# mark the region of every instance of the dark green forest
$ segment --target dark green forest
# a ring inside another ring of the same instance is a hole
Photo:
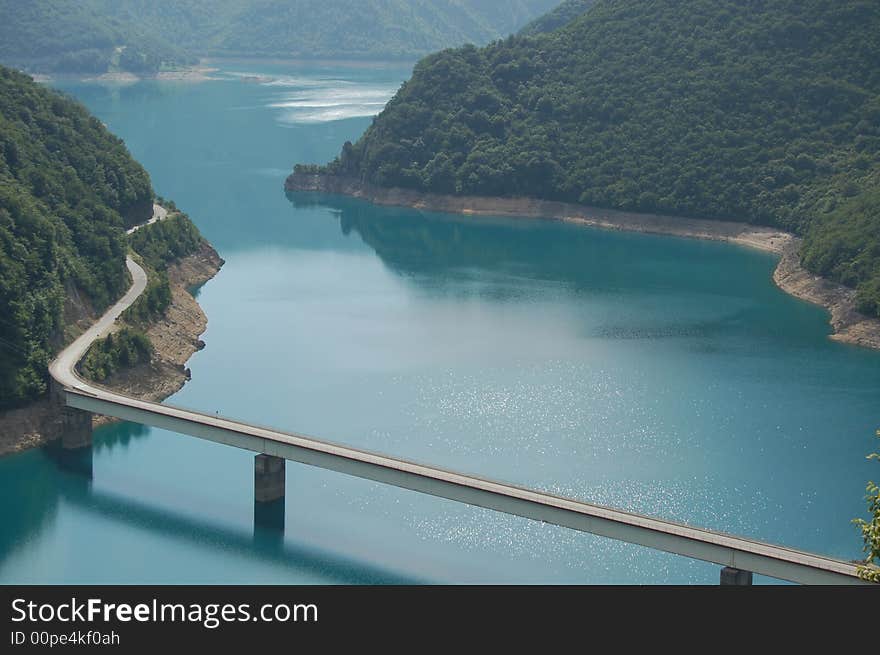
[[[63,308],[68,289],[78,289],[88,297],[95,310],[101,310],[124,291],[129,281],[124,262],[127,245],[123,228],[150,217],[153,193],[147,172],[132,158],[121,140],[111,134],[78,103],[34,83],[29,77],[0,67],[0,407],[14,406],[45,391],[47,362],[64,336]]]
[[[382,59],[412,59],[443,48],[470,43],[483,44],[516,31],[557,4],[559,0],[277,0],[42,0],[38,1],[0,0],[0,62],[38,72],[102,72],[120,70],[142,73],[193,63],[203,55],[326,58],[352,57]]]
[[[127,327],[123,328],[94,343],[80,363],[78,369],[83,376],[94,381],[103,382],[120,370],[136,366],[143,363],[149,363],[152,353],[152,346],[148,338],[143,333]]]
[[[67,73],[102,73],[114,71],[127,71],[137,73],[152,73],[164,68],[194,63],[196,59],[136,22],[127,22],[98,11],[98,5],[87,0],[0,0],[0,60],[3,64],[40,72]]]
[[[875,184],[872,190],[861,194],[843,204],[838,208],[821,216],[807,233],[801,252],[802,261],[807,268],[821,275],[831,278],[858,289],[857,300],[860,310],[867,315],[880,316],[880,240],[880,184]]]
[[[873,190],[880,178],[880,4],[874,0],[657,0],[598,0],[588,12],[553,33],[511,37],[482,48],[467,46],[427,56],[356,145],[346,144],[338,158],[322,169],[325,173],[356,177],[372,184],[443,193],[494,196],[528,196],[625,210],[742,221],[777,226],[808,236],[804,264],[859,289],[862,308],[876,314],[880,305],[880,257],[875,246],[880,225]]]
[[[154,270],[164,271],[169,264],[198,250],[203,240],[201,235],[196,227],[184,212],[170,213],[166,220],[154,223],[144,227],[133,233],[129,238],[132,247],[144,260],[147,265]]]

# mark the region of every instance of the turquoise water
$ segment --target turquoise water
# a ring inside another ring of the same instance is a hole
[[[847,558],[860,556],[860,538],[850,519],[863,513],[864,484],[877,471],[863,457],[874,448],[880,393],[880,354],[830,342],[825,312],[780,293],[770,281],[774,257],[724,244],[606,232],[541,221],[466,218],[379,207],[348,199],[304,194],[285,197],[282,183],[294,161],[327,161],[346,139],[355,139],[409,71],[398,68],[256,67],[225,70],[218,80],[197,84],[144,82],[128,86],[61,83],[115,131],[151,172],[156,190],[184,207],[228,263],[198,294],[209,319],[205,350],[192,357],[193,381],[168,402],[296,431],[558,493]],[[51,449],[0,459],[0,583],[364,583],[369,582],[716,583],[717,567],[289,463],[284,534],[254,527],[251,454],[141,426],[121,425],[98,431],[91,463],[62,461]]]

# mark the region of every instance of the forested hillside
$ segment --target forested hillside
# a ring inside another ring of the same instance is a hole
[[[373,184],[444,193],[496,196],[523,195],[628,210],[745,221],[783,227],[808,236],[805,264],[859,289],[864,311],[880,312],[880,259],[875,189],[880,168],[880,6],[875,0],[765,0],[757,3],[738,0],[598,0],[588,12],[552,33],[512,37],[480,49],[469,46],[432,55],[419,62],[412,76],[356,145],[346,144],[339,158],[322,170],[326,173],[357,177]]]
[[[268,0],[258,3],[250,2],[226,24],[230,27],[203,47],[208,51],[232,54],[263,55],[288,55],[310,57],[378,57],[411,58],[444,48],[469,43],[482,44],[514,32],[531,19],[553,6],[558,0],[384,0]]]
[[[126,71],[138,73],[156,72],[164,66],[178,66],[195,62],[194,58],[138,24],[121,21],[100,13],[85,0],[0,0],[0,63],[42,72],[104,73],[111,71]]]
[[[127,244],[123,228],[150,217],[153,193],[147,172],[131,157],[121,140],[111,134],[79,104],[34,83],[30,78],[0,66],[0,408],[10,407],[45,391],[47,361],[62,338],[64,301],[68,290],[76,288],[90,299],[96,311],[105,307],[128,287],[128,278],[124,263]]]
[[[821,214],[807,232],[801,254],[802,263],[811,271],[858,289],[857,298],[860,310],[869,315],[880,316],[880,175],[875,175],[869,185],[872,189],[844,202],[832,211]]]
[[[566,0],[551,11],[533,20],[520,30],[519,34],[523,36],[534,36],[554,31],[568,24],[585,13],[595,4],[597,0]]]
[[[444,48],[469,43],[482,44],[514,32],[557,4],[559,0],[42,0],[38,1],[0,0],[0,62],[42,72],[100,72],[110,71],[155,72],[163,67],[194,63],[196,56],[213,55],[241,56],[413,58]]]

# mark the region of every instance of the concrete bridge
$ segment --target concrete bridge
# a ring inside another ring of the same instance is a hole
[[[383,455],[275,429],[260,427],[205,413],[130,398],[85,381],[76,373],[76,365],[93,341],[111,330],[117,317],[134,302],[146,286],[146,274],[130,257],[126,262],[134,282],[128,293],[83,335],[67,348],[50,366],[56,392],[66,407],[68,429],[62,443],[69,449],[88,447],[91,442],[91,413],[97,413],[255,452],[254,496],[256,505],[284,503],[286,460],[293,461],[410,490],[713,563],[720,565],[722,585],[751,585],[753,573],[803,584],[860,584],[856,564],[679,523],[632,513]]]

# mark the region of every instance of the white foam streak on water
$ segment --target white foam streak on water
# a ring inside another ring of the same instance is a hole
[[[351,81],[317,77],[313,78],[305,77],[296,77],[282,76],[276,78],[268,79],[264,82],[264,86],[275,87],[291,88],[325,87],[329,85],[336,86],[353,85]]]
[[[262,86],[275,87],[298,87],[323,86],[329,81],[328,78],[317,77],[304,77],[278,76],[261,72],[247,71],[227,71],[221,74],[227,78],[239,79],[245,82],[256,83]],[[332,80],[343,84],[348,82],[341,80]]]
[[[373,116],[380,112],[396,91],[396,87],[371,83],[364,83],[328,78],[280,77],[273,78],[250,75],[260,80],[260,84],[265,87],[282,89],[267,106],[278,111],[278,121],[287,124],[303,124],[327,122],[359,117]]]
[[[280,117],[281,122],[300,124],[328,122],[352,118],[372,116],[378,114],[382,106],[377,107],[373,105],[369,106],[345,106],[344,108],[323,110],[314,112],[289,112]]]

